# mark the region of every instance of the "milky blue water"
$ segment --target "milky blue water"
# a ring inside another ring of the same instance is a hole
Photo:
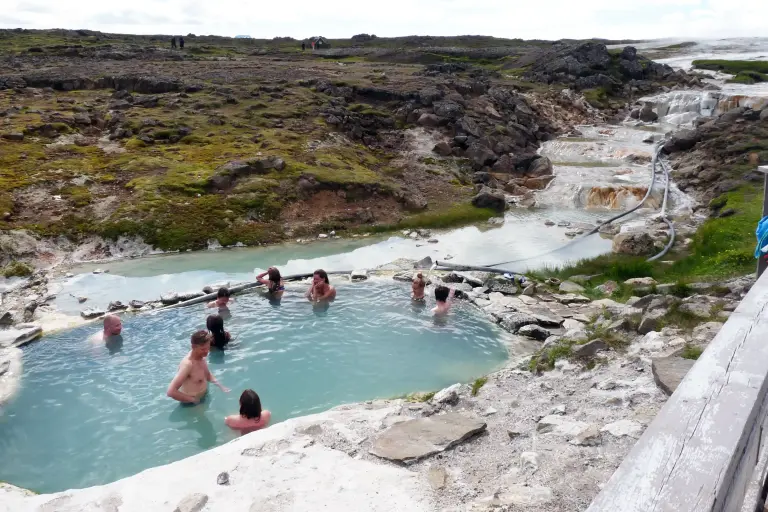
[[[326,311],[316,310],[302,298],[303,289],[290,288],[278,306],[258,294],[238,297],[225,324],[235,338],[228,350],[209,355],[210,370],[231,392],[226,394],[212,386],[207,400],[197,407],[182,407],[164,394],[189,346],[189,334],[204,327],[207,311],[203,306],[125,317],[122,347],[87,340],[100,327],[91,325],[48,336],[24,349],[24,373],[20,395],[0,415],[0,479],[43,493],[106,483],[153,466],[169,463],[231,440],[237,435],[223,425],[224,416],[238,412],[238,397],[245,387],[256,390],[275,421],[321,411],[342,403],[400,395],[420,390],[434,390],[483,375],[503,364],[508,356],[504,333],[468,305],[457,303],[447,323],[436,323],[426,308],[413,307],[409,299],[409,286],[388,280],[338,285],[338,299]]]

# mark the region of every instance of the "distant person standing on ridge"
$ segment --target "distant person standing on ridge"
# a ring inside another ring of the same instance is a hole
[[[175,35],[171,40],[171,48],[174,49],[177,47],[176,39]]]
[[[314,52],[315,49],[315,41],[311,41],[311,47]]]
[[[180,37],[179,40],[179,45],[180,49],[184,49],[185,42],[183,37]]]
[[[306,47],[306,46],[305,42],[302,42],[301,47],[302,51],[305,51]]]

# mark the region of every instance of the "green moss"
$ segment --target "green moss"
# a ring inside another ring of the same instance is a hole
[[[487,377],[477,378],[472,384],[471,393],[472,396],[477,396],[477,395],[479,391],[487,382]]]
[[[92,201],[92,196],[90,190],[84,186],[69,186],[62,188],[59,192],[61,196],[73,202],[73,205],[78,208],[89,205]]]
[[[570,358],[572,355],[572,346],[576,343],[571,340],[561,340],[558,344],[548,349],[540,351],[533,356],[529,361],[528,368],[531,372],[535,372],[548,371],[553,369],[557,360]]]
[[[745,71],[751,71],[766,74],[768,74],[768,61],[755,61],[733,60],[707,59],[701,60],[694,60],[692,64],[694,68],[723,72],[736,75]]]
[[[27,264],[23,262],[17,261],[13,261],[5,267],[0,270],[0,274],[7,278],[18,277],[28,277],[34,272],[34,268]]]
[[[491,209],[477,208],[469,204],[454,205],[444,210],[426,212],[413,215],[407,217],[396,224],[388,225],[378,225],[367,231],[382,232],[411,228],[445,228],[460,225],[468,224],[487,220],[498,213]]]
[[[736,75],[727,81],[729,83],[737,83],[751,85],[757,83],[768,82],[768,74],[762,73],[755,71],[741,71]]]
[[[403,397],[406,401],[416,403],[424,403],[430,401],[434,396],[437,392],[418,392],[407,395]]]
[[[687,344],[684,348],[681,353],[681,357],[685,359],[697,360],[703,352],[703,348],[696,346]]]
[[[585,89],[582,93],[587,102],[594,107],[602,109],[610,107],[610,91],[604,87],[599,87],[592,89]]]
[[[132,138],[127,141],[126,141],[124,145],[125,149],[129,150],[133,150],[143,148],[147,146],[147,144],[143,141],[139,139],[135,138]]]

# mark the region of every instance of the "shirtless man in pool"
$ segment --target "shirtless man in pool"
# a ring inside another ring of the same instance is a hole
[[[207,331],[202,330],[194,333],[191,338],[191,349],[189,353],[180,364],[178,372],[168,387],[167,396],[183,403],[194,405],[202,401],[207,392],[208,382],[212,382],[225,392],[229,392],[229,389],[221,385],[211,373],[208,367],[206,359],[210,351],[211,336]]]

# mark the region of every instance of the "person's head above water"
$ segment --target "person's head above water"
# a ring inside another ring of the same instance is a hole
[[[224,287],[223,287],[218,290],[217,295],[217,299],[229,299],[229,298],[231,294],[228,288]]]
[[[440,302],[444,302],[448,299],[450,292],[449,288],[442,286],[437,286],[435,289],[435,297],[436,301]]]
[[[260,398],[256,392],[250,389],[246,389],[241,395],[240,400],[240,415],[249,419],[257,419],[261,417],[262,409]]]
[[[212,345],[221,349],[225,347],[229,340],[224,329],[224,322],[223,317],[217,314],[207,316],[206,325],[212,336]]]
[[[270,267],[267,272],[268,274],[269,280],[273,282],[274,283],[280,283],[280,282],[282,278],[280,273],[278,269],[274,267]]]
[[[122,324],[120,318],[115,315],[109,314],[104,317],[103,325],[104,335],[107,336],[116,336],[121,334],[122,328]]]
[[[326,284],[330,284],[327,272],[322,269],[319,269],[313,272],[313,284],[317,284],[321,282],[321,281],[325,283]]]
[[[206,357],[210,351],[211,334],[204,330],[200,330],[191,335],[191,351],[193,355],[201,359]]]
[[[207,329],[213,333],[225,330],[224,329],[224,322],[222,317],[218,314],[208,315],[206,322]]]

